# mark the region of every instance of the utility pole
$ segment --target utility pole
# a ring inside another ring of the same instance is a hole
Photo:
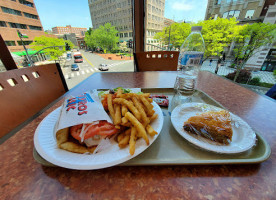
[[[169,31],[169,36],[168,41],[169,39],[168,43],[168,47],[170,51],[171,49],[170,38],[171,30],[171,26],[170,24]]]
[[[26,52],[26,56],[29,64],[31,65],[29,66],[33,66],[33,62],[29,56],[28,52],[24,44],[23,39],[22,41],[23,36],[19,30],[17,30],[18,34],[19,37]],[[26,35],[25,38],[28,38]]]

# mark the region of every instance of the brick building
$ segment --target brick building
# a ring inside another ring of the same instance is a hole
[[[86,31],[87,31],[87,28],[71,27],[71,25],[67,25],[66,27],[53,27],[52,29],[52,33],[55,34],[66,34],[75,33],[77,37],[84,36]]]
[[[12,52],[16,52],[25,51],[16,30],[20,30],[21,34],[25,34],[30,38],[24,38],[23,41],[27,48],[29,48],[29,44],[33,41],[36,36],[40,36],[44,34],[43,28],[39,17],[33,0],[0,0],[0,32],[8,48]]]

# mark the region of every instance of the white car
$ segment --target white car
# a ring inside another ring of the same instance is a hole
[[[109,69],[107,65],[108,64],[100,64],[100,67],[98,69],[101,71],[108,71]]]

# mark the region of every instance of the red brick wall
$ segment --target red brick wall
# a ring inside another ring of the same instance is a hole
[[[34,39],[37,36],[45,35],[42,25],[38,16],[38,19],[32,19],[24,16],[23,12],[25,12],[31,14],[38,15],[35,5],[33,6],[35,7],[31,7],[21,4],[20,4],[18,0],[16,2],[9,0],[0,0],[0,21],[5,21],[7,25],[7,27],[0,27],[0,33],[5,41],[15,41],[16,45],[17,46],[8,46],[8,47],[12,52],[17,51],[22,51],[24,50],[23,46],[19,46],[17,42],[18,41],[20,40],[16,32],[17,28],[10,28],[8,22],[16,23],[25,24],[27,25],[27,29],[19,29],[22,34],[27,34],[29,38],[22,40],[30,41]],[[22,16],[13,15],[13,14],[4,13],[1,8],[1,6],[21,11],[22,12]],[[30,30],[28,26],[29,25],[42,27],[42,31],[38,30]],[[30,2],[34,3],[34,1],[32,0],[27,0]],[[29,46],[26,47],[29,48]]]

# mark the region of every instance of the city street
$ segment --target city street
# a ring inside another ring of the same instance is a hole
[[[70,61],[66,61],[66,63],[62,69],[65,79],[69,89],[73,88],[76,85],[94,73],[97,72],[103,73],[110,72],[120,71],[121,72],[134,71],[134,67],[133,60],[122,61],[114,60],[107,60],[93,53],[82,51],[81,51],[83,58],[83,63],[77,63],[79,66],[79,71],[71,71],[71,66],[74,62],[74,61],[73,57]],[[98,69],[100,65],[101,64],[107,64],[107,65],[109,69],[108,71],[101,71]]]

